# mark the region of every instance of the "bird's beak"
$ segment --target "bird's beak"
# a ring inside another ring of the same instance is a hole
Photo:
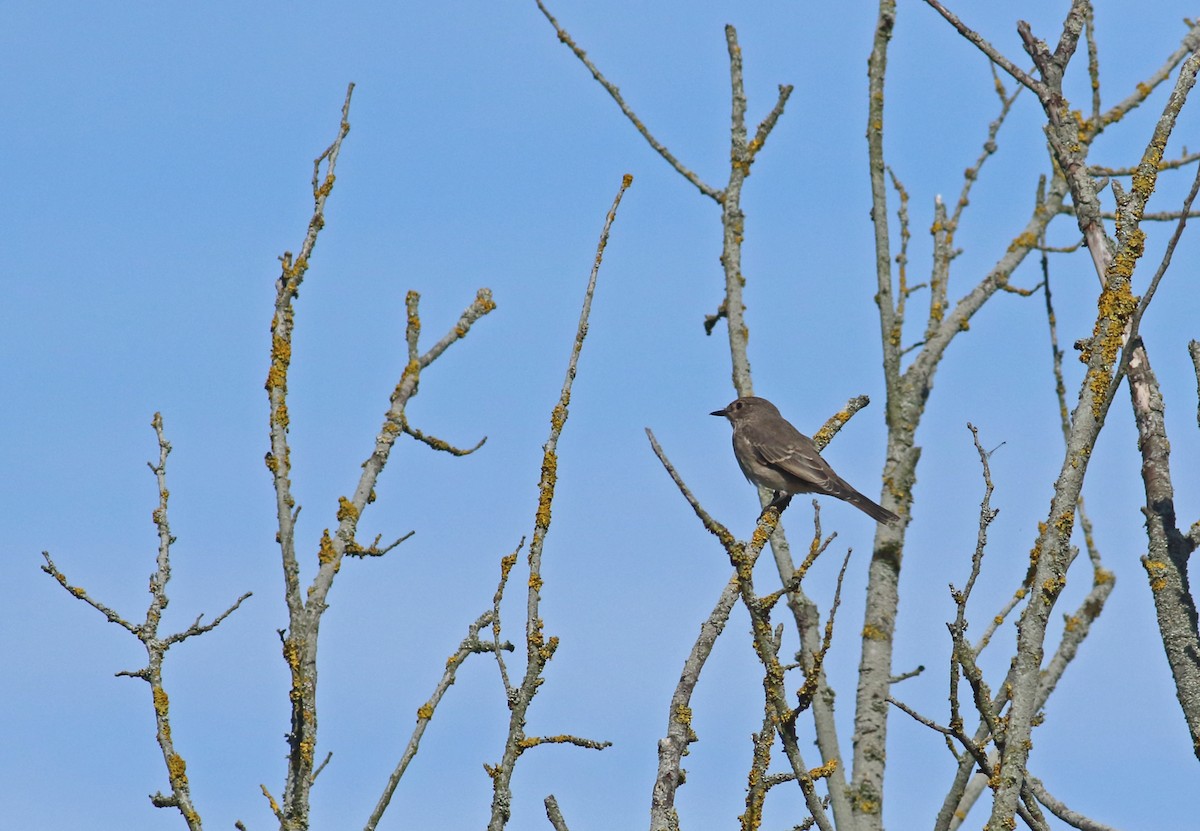
[[[722,409],[715,411],[711,412],[710,415],[715,416],[723,417],[727,416],[727,409]]]

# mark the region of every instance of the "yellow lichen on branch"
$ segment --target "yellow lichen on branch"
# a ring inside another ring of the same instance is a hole
[[[542,467],[542,480],[537,511],[535,517],[535,522],[537,526],[544,529],[549,527],[551,519],[551,507],[557,475],[557,461],[556,454],[552,451],[546,451]]]

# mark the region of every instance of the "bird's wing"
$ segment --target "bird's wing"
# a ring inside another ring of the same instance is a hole
[[[775,435],[768,437],[756,432],[747,437],[757,456],[764,463],[772,466],[812,486],[813,491],[836,495],[845,488],[846,484],[820,455],[813,441],[789,425],[783,436]]]

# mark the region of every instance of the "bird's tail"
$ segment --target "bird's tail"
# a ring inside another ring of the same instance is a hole
[[[844,494],[838,494],[838,497],[861,510],[876,521],[891,525],[899,521],[899,516],[884,508],[846,484]]]

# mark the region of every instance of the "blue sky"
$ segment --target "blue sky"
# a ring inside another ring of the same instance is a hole
[[[4,661],[0,814],[11,827],[167,829],[182,821],[145,798],[166,785],[146,684],[112,674],[143,665],[138,642],[65,593],[38,569],[44,548],[75,583],[134,620],[144,616],[155,548],[152,413],[162,411],[169,439],[173,576],[164,632],[217,613],[245,590],[255,595],[217,631],[172,650],[166,668],[175,736],[208,827],[275,825],[258,785],[283,790],[287,680],[276,633],[286,622],[268,471],[265,378],[277,257],[299,246],[311,208],[311,159],[333,139],[347,82],[358,84],[326,225],[300,298],[290,396],[301,561],[315,563],[316,540],[357,478],[404,360],[404,293],[419,290],[425,338],[438,338],[484,285],[499,307],[428,371],[408,412],[413,425],[460,445],[489,436],[479,453],[459,460],[406,441],[394,452],[360,536],[417,534],[383,561],[346,563],[334,587],[322,632],[320,756],[335,754],[314,789],[313,827],[353,827],[364,822],[448,656],[491,600],[501,557],[531,532],[541,454],[602,220],[624,172],[635,175],[609,242],[560,456],[559,489],[545,555],[542,616],[562,643],[531,713],[530,733],[570,732],[615,743],[602,753],[549,746],[525,755],[515,777],[514,829],[547,828],[540,800],[554,792],[574,830],[645,825],[658,741],[682,660],[729,574],[728,564],[655,461],[642,432],[648,425],[709,511],[746,537],[757,506],[731,455],[727,424],[706,415],[732,398],[725,336],[704,337],[701,322],[721,302],[719,211],[655,156],[530,3],[378,4],[48,4],[8,3],[0,38],[6,169],[0,238],[1,478],[8,529],[0,553],[8,600],[0,611]],[[797,88],[744,190],[746,302],[756,389],[808,433],[855,394],[873,397],[825,454],[843,477],[877,497],[885,438],[866,163],[866,65],[875,13],[873,4],[562,2],[550,7],[665,145],[714,186],[728,176],[728,73],[723,24],[738,26],[753,125],[771,108],[780,82]],[[967,420],[993,454],[996,519],[975,609],[977,632],[1019,582],[1061,458],[1042,299],[993,298],[944,360],[917,440],[924,447],[901,587],[895,670],[928,669],[897,689],[904,701],[945,722],[951,583],[966,580],[982,487]],[[1194,821],[1195,763],[1156,632],[1144,571],[1139,462],[1127,396],[1119,395],[1084,490],[1116,591],[1037,729],[1031,769],[1068,805],[1118,827],[1183,828]],[[888,77],[888,158],[912,195],[911,275],[926,273],[933,196],[954,200],[997,109],[986,62],[922,3],[901,0]],[[381,828],[485,826],[491,788],[481,764],[499,759],[507,717],[495,664],[476,656],[458,674]],[[752,731],[761,723],[761,691],[743,615],[736,611],[694,698],[697,732],[678,806],[685,828],[727,827],[740,813]],[[1028,210],[1046,160],[1035,100],[1022,96],[971,198],[949,294],[963,294],[1001,254]],[[1185,238],[1142,328],[1167,401],[1181,523],[1197,516],[1195,381],[1184,345],[1199,334],[1195,236]],[[873,526],[850,506],[825,503],[823,522],[839,536],[808,590],[826,611],[841,553],[854,548],[830,664],[847,756],[864,582]],[[1103,3],[1097,19],[1106,105],[1123,97],[1181,41],[1186,4],[1172,0],[1147,13]],[[893,829],[929,826],[953,769],[940,737],[895,714],[885,816]],[[1089,333],[1097,284],[1086,254],[1053,259],[1059,329],[1072,391],[1081,376],[1069,344]],[[1015,19],[1054,39],[1065,4],[958,2],[956,9],[1010,55],[1021,56]],[[1097,163],[1133,164],[1165,97],[1164,89],[1092,152]],[[799,795],[779,792],[767,803],[769,828],[797,822]],[[1191,178],[1189,171],[1162,179],[1151,210],[1176,208]],[[786,516],[794,545],[809,537],[811,509],[799,499]],[[1198,145],[1195,106],[1181,118],[1171,150]],[[1157,265],[1165,234],[1153,228],[1135,291]],[[986,661],[994,681],[1007,663],[1011,624]],[[505,610],[510,638],[521,637],[520,580]],[[1091,578],[1080,570],[1060,604],[1073,610]],[[1052,227],[1052,243],[1071,244],[1079,234],[1065,216]],[[1074,77],[1070,92],[1082,104],[1086,78]],[[1038,282],[1032,259],[1016,282]]]

